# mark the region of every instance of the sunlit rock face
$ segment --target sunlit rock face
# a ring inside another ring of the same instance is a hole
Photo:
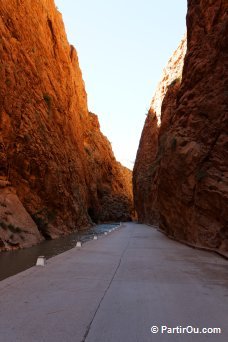
[[[150,223],[157,223],[159,218],[157,197],[158,191],[158,172],[163,151],[161,140],[161,133],[165,126],[168,126],[171,118],[170,113],[176,102],[176,93],[179,88],[182,75],[185,53],[186,55],[186,35],[181,41],[177,49],[172,55],[163,71],[162,78],[157,87],[148,113],[145,122],[137,154],[133,175],[134,195],[135,207],[138,214],[138,221]],[[166,108],[161,108],[163,101]],[[161,122],[161,116],[162,118],[162,125]]]
[[[159,127],[161,123],[161,109],[163,100],[165,96],[170,85],[174,85],[176,83],[180,83],[182,76],[183,67],[184,63],[184,58],[186,53],[187,45],[187,39],[186,34],[181,41],[178,47],[170,58],[166,66],[163,71],[162,77],[157,87],[150,106],[151,111],[155,112],[157,119]]]
[[[33,227],[37,226],[40,232],[32,243],[39,242],[41,237],[54,238],[77,229],[88,227],[92,221],[125,220],[131,218],[132,206],[131,173],[116,162],[110,144],[100,131],[98,120],[96,116],[88,112],[86,91],[79,66],[76,50],[68,43],[61,15],[56,8],[53,0],[32,1],[28,0],[10,0],[0,2],[0,177],[3,182],[10,181],[23,207],[32,218]],[[20,242],[19,246],[28,245],[25,237],[25,243]]]
[[[155,159],[157,161],[156,170],[148,186],[151,190],[156,182],[156,187],[151,196],[156,199],[156,214],[159,219],[160,228],[173,237],[193,244],[228,251],[227,203],[228,195],[227,172],[228,155],[227,120],[228,101],[227,92],[228,77],[227,72],[228,20],[227,13],[228,5],[226,1],[216,0],[211,1],[189,0],[187,18],[187,51],[184,61],[182,80],[170,84],[163,100],[161,110],[161,124],[158,130],[157,152],[152,161],[146,168],[153,167]],[[134,172],[134,192],[137,203],[141,195],[138,183],[138,179],[142,172],[140,168],[140,159],[142,160],[145,149],[141,143],[145,138],[142,133],[141,142]],[[143,206],[154,208],[153,201],[148,203],[148,197],[144,197],[146,202]],[[147,222],[153,222],[154,214],[151,219],[143,214],[141,219]],[[154,126],[148,131],[155,131]],[[136,207],[139,215],[141,209]]]

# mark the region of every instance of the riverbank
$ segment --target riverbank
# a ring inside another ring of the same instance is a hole
[[[0,340],[7,342],[21,341],[48,342],[110,342],[189,341],[225,341],[228,335],[227,324],[227,304],[228,286],[227,261],[212,253],[192,249],[169,239],[155,229],[144,225],[126,223],[118,230],[87,243],[81,248],[74,248],[49,260],[45,267],[35,267],[0,282]],[[219,335],[170,335],[152,334],[150,328],[154,325],[167,325],[171,327],[191,325],[201,328],[206,327],[220,327],[223,333]]]
[[[27,269],[35,265],[38,257],[42,255],[47,259],[51,258],[75,247],[78,240],[84,243],[94,238],[94,234],[98,236],[103,234],[113,228],[119,226],[119,223],[107,223],[103,224],[96,225],[84,231],[72,233],[54,240],[46,240],[34,246],[28,248],[20,249],[12,251],[8,251],[0,252],[0,281],[14,275]]]

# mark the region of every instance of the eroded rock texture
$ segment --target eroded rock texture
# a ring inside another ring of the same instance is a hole
[[[124,169],[114,158],[110,144],[100,131],[98,120],[96,116],[88,112],[86,93],[78,61],[76,50],[68,44],[61,16],[55,7],[53,0],[32,1],[28,0],[8,0],[0,2],[0,176],[3,181],[10,181],[17,193],[19,200],[35,222],[41,234],[46,238],[55,237],[90,225],[92,221],[122,220],[131,218],[132,202],[132,194],[129,185],[131,175],[126,176]]]
[[[151,183],[156,185],[156,191],[150,196],[156,196],[160,227],[170,235],[180,240],[184,240],[193,244],[224,250],[228,250],[228,240],[227,207],[228,191],[227,176],[228,150],[227,125],[228,98],[227,93],[228,77],[227,73],[228,23],[227,11],[228,7],[227,1],[219,0],[208,1],[194,0],[189,0],[187,18],[187,50],[181,83],[170,84],[162,105],[161,124],[158,135],[158,152],[154,157],[159,163]],[[135,169],[134,182],[135,197],[141,196],[137,188],[138,176],[143,172]],[[144,215],[141,219],[151,223],[151,218]],[[143,146],[140,146],[138,154],[138,159],[143,153]],[[141,142],[145,139],[142,134]]]
[[[166,67],[164,68],[162,78],[157,87],[146,119],[140,141],[133,173],[134,189],[134,199],[139,221],[154,224],[158,222],[159,216],[157,199],[158,189],[158,172],[163,151],[163,149],[159,141],[165,138],[161,138],[161,132],[164,131],[165,126],[169,125],[171,106],[174,107],[176,100],[176,93],[179,88],[186,51],[186,37],[184,37],[179,46],[170,59]],[[166,108],[161,111],[163,100]],[[165,95],[166,95],[166,99],[164,100]],[[161,116],[162,118],[162,125],[161,122]]]
[[[9,184],[11,183],[1,180],[0,181],[0,222],[1,226],[0,233],[0,250],[5,250],[14,249],[22,246],[24,247],[28,247],[39,242],[43,240],[43,238],[40,233],[35,223],[31,217],[23,206],[16,193],[16,190]]]

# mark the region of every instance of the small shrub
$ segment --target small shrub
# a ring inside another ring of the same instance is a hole
[[[206,171],[201,169],[201,170],[198,171],[196,175],[196,178],[199,182],[207,176],[207,172]]]
[[[43,96],[43,98],[47,105],[49,110],[51,109],[52,103],[52,98],[49,94],[45,93]]]
[[[177,145],[177,141],[175,137],[174,137],[171,142],[171,149],[174,150],[175,150]]]
[[[53,222],[56,218],[56,212],[54,211],[49,211],[47,214],[47,218],[49,222]]]
[[[146,116],[150,114],[150,108],[148,109],[146,109],[146,113],[145,114]]]
[[[157,170],[159,166],[157,162],[155,161],[150,167],[150,176],[153,176]]]
[[[3,221],[0,221],[0,227],[2,227],[2,229],[7,230],[7,229],[11,231],[12,233],[16,233],[18,234],[24,232],[24,230],[23,230],[19,227],[15,226],[12,224],[8,224]]]
[[[39,230],[44,237],[44,238],[48,240],[52,238],[51,237],[48,232],[48,222],[46,218],[39,216],[38,215],[40,214],[36,214],[39,212],[36,213],[31,215]],[[43,211],[42,209],[41,211]]]
[[[9,223],[8,228],[12,233],[21,233],[22,231],[22,229],[11,224],[10,225]]]
[[[175,83],[180,83],[181,82],[181,78],[179,77],[175,79],[170,83],[170,85],[171,87],[175,85],[177,84]]]
[[[3,230],[7,230],[7,225],[4,221],[0,221],[0,226]]]
[[[85,146],[84,149],[89,156],[93,155],[92,154],[91,149],[90,151],[89,147]]]
[[[32,217],[35,222],[40,230],[42,231],[47,227],[48,223],[46,220],[41,217],[34,215],[32,215]]]
[[[164,143],[163,141],[160,141],[158,146],[158,150],[156,159],[160,160],[164,154],[165,150]]]
[[[146,116],[148,116],[150,120],[152,120],[156,119],[156,112],[152,110],[149,110],[148,115]]]
[[[11,85],[11,81],[8,77],[6,80],[6,85],[9,86]]]
[[[29,143],[30,142],[32,141],[32,138],[30,134],[25,134],[24,137],[25,142]]]

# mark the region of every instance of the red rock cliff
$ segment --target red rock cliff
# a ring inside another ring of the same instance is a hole
[[[110,144],[100,131],[97,117],[88,112],[86,95],[76,51],[67,41],[61,15],[57,10],[52,0],[33,1],[27,0],[8,0],[0,3],[0,178],[5,185],[10,180],[10,189],[17,195],[23,209],[33,217],[30,230],[37,236],[36,242],[33,238],[31,244],[40,241],[43,234],[46,238],[54,237],[88,226],[92,221],[130,219],[132,207],[132,194],[123,172],[123,168],[114,158]],[[25,237],[18,240],[15,232],[11,235],[8,228],[10,221],[9,215],[0,210],[0,234],[1,244],[9,246],[13,244],[21,246],[28,245]],[[0,194],[0,205],[6,209],[6,198]],[[24,229],[17,220],[18,229]],[[41,233],[37,234],[36,224]]]
[[[158,182],[158,172],[160,165],[162,149],[159,143],[161,130],[161,115],[162,113],[162,129],[164,128],[164,124],[169,122],[169,113],[172,107],[175,103],[175,97],[176,91],[179,86],[182,75],[183,64],[186,51],[186,37],[184,37],[179,46],[170,59],[166,67],[164,68],[162,78],[157,87],[147,116],[141,137],[134,168],[134,199],[139,221],[150,223],[157,223],[159,218],[157,198]],[[161,113],[161,107],[164,98],[169,90],[170,96],[170,100],[167,107],[168,111]]]
[[[156,176],[156,195],[160,227],[170,235],[180,240],[184,240],[193,244],[224,250],[228,250],[227,200],[228,196],[227,171],[228,155],[227,121],[228,101],[227,93],[228,77],[227,73],[228,19],[227,14],[228,6],[227,1],[219,0],[208,1],[196,0],[188,0],[187,27],[187,53],[185,59],[181,84],[170,85],[163,101],[162,108],[161,124],[158,135],[158,153],[153,158],[159,158],[159,165]],[[140,174],[136,167],[134,171],[135,195],[136,199],[140,194],[137,190],[137,180]]]

